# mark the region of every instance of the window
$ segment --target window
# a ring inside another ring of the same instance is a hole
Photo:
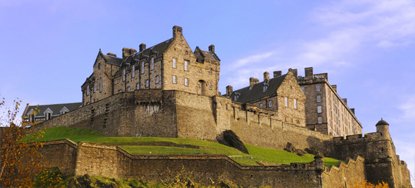
[[[284,98],[285,107],[288,107],[288,99],[289,98],[285,97]]]
[[[316,99],[318,103],[321,102],[321,95],[317,95],[317,99]]]
[[[51,116],[52,114],[48,112],[48,113],[45,114],[45,116],[46,120],[50,120],[51,118]]]
[[[148,78],[145,82],[145,87],[148,88],[149,88],[150,84],[150,82]]]
[[[160,77],[161,76],[157,75],[155,77],[155,83],[158,84],[160,83]]]
[[[90,89],[89,84],[86,89],[86,95],[89,96],[90,94]]]
[[[177,67],[176,63],[176,59],[174,57],[172,60],[172,68],[176,68]]]
[[[188,71],[188,69],[189,61],[185,60],[184,63],[184,70],[187,71]]]
[[[98,84],[96,83],[94,83],[93,90],[94,94],[97,90]]]
[[[269,100],[268,103],[268,107],[271,108],[272,108],[272,100]]]
[[[322,124],[323,120],[322,117],[318,117],[318,124]]]
[[[189,85],[189,81],[188,78],[185,78],[184,81],[184,85],[187,86]]]
[[[151,58],[150,65],[150,70],[154,70],[154,58]]]
[[[172,82],[173,84],[177,84],[177,77],[178,76],[174,75],[172,77]]]
[[[122,80],[125,81],[126,72],[125,67],[122,72]]]
[[[297,109],[297,99],[294,99],[294,103],[293,106],[294,104],[294,109]]]
[[[145,62],[143,62],[145,61],[141,62],[141,73],[144,73]]]
[[[132,68],[132,72],[131,75],[133,79],[135,76],[135,65],[133,65]]]
[[[268,85],[264,85],[263,88],[263,92],[267,92],[266,91],[268,87]]]
[[[140,89],[140,84],[138,83],[137,82],[136,87],[137,90]]]
[[[316,85],[316,91],[320,92],[321,90],[321,85]]]
[[[30,122],[34,122],[35,121],[35,117],[34,114],[32,114],[29,116],[29,120]]]
[[[322,106],[317,106],[317,113],[322,113]]]
[[[263,104],[262,101],[259,105],[260,108],[263,108]]]

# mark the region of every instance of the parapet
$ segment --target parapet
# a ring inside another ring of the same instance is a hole
[[[333,137],[333,139],[332,139],[334,144],[344,144],[349,143],[364,142],[371,141],[382,140],[380,133],[374,132],[372,133],[368,133],[363,136],[362,134],[350,135],[349,135],[345,137]]]

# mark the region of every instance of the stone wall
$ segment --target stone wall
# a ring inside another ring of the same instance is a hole
[[[334,187],[338,188],[343,187],[357,187],[362,184],[366,182],[365,175],[365,169],[364,158],[359,156],[354,160],[350,159],[345,163],[341,162],[340,167],[333,166],[325,170],[322,175],[322,182],[323,188],[330,188]]]
[[[75,175],[75,167],[77,162],[76,159],[78,148],[77,144],[69,140],[62,140],[58,141],[52,141],[44,143],[42,148],[40,149],[40,153],[42,153],[42,167],[47,168],[58,167],[61,171],[63,173],[67,175]]]
[[[209,184],[222,181],[231,182],[244,187],[252,186],[257,187],[263,186],[280,187],[321,187],[320,173],[323,167],[321,163],[296,164],[276,166],[242,166],[226,156],[220,155],[187,155],[183,156],[143,155],[145,156],[131,155],[116,146],[107,146],[84,143],[80,143],[77,147],[77,157],[73,156],[74,161],[76,158],[76,168],[72,167],[76,175],[85,175],[83,174],[120,178],[134,178],[146,181],[170,181],[174,180],[178,177],[183,178],[189,178],[196,182],[203,184]],[[49,166],[55,166],[62,167],[62,163],[55,160],[49,160]],[[54,153],[49,150],[44,154],[54,157]],[[68,144],[68,142],[61,142]],[[65,146],[59,146],[65,148]]]

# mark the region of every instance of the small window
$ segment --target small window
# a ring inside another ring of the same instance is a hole
[[[317,98],[316,99],[319,104],[321,101],[321,95],[317,95]]]
[[[51,115],[53,114],[50,113],[46,113],[45,116],[46,120],[50,120],[51,119]]]
[[[125,67],[122,72],[122,81],[125,81],[126,73]]]
[[[189,61],[185,60],[184,63],[184,70],[187,71],[188,71]]]
[[[317,106],[317,113],[322,113],[322,106]]]
[[[187,86],[189,85],[189,81],[188,78],[185,78],[184,81],[184,85]]]
[[[157,75],[155,77],[155,83],[158,84],[160,83],[160,77],[161,76]]]
[[[322,117],[318,117],[318,124],[322,124],[323,120],[323,118]]]
[[[284,98],[285,107],[288,107],[288,99],[289,98],[285,97]]]
[[[150,63],[150,70],[154,70],[154,58],[151,58]]]
[[[101,67],[99,62],[98,65],[98,69],[102,68]]]
[[[134,78],[135,76],[135,65],[133,65],[132,68],[131,77]]]
[[[272,108],[272,100],[269,100],[268,103],[268,108]]]
[[[263,108],[263,104],[262,101],[259,105],[260,108]]]
[[[177,84],[177,77],[178,76],[174,75],[172,77],[172,82],[173,84]]]
[[[145,61],[141,62],[141,73],[144,73],[145,66],[145,62],[143,62]]]
[[[172,68],[176,68],[177,67],[176,63],[176,59],[174,57],[172,60]]]
[[[263,88],[263,92],[266,92],[268,88],[268,85],[264,85]]]
[[[145,87],[148,88],[150,87],[150,82],[148,78],[145,82]]]
[[[86,95],[89,96],[90,94],[90,89],[89,84],[86,89]]]
[[[140,84],[138,83],[137,82],[136,87],[137,90],[140,89]]]
[[[297,109],[297,99],[294,99],[293,102],[294,102],[293,104],[294,106],[293,105],[294,109]]]
[[[316,91],[320,92],[321,90],[321,85],[316,85]]]

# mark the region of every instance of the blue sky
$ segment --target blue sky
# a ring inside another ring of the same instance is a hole
[[[221,74],[220,87],[223,92],[225,86],[230,84],[237,88],[247,85],[249,76],[261,78],[264,71],[282,70],[287,71],[290,67],[299,69],[300,74],[304,74],[302,69],[313,65],[315,73],[328,72],[330,83],[337,84],[340,95],[348,98],[349,105],[356,108],[357,115],[364,127],[364,132],[374,132],[376,122],[382,117],[389,122],[394,142],[401,157],[409,163],[413,176],[415,175],[415,86],[413,82],[415,67],[415,0],[343,0],[335,1],[281,0],[254,2],[230,0],[226,1],[215,0],[202,2],[190,1],[75,1],[69,0],[51,1],[0,0],[0,74],[0,97],[4,97],[9,101],[18,97],[25,103],[37,104],[81,101],[80,86],[92,70],[92,65],[100,48],[105,52],[113,52],[120,56],[122,47],[132,47],[138,49],[138,45],[143,42],[150,46],[170,38],[172,25],[179,25],[183,27],[184,34],[192,48],[198,46],[205,50],[209,44],[215,44],[217,53],[221,59]]]

